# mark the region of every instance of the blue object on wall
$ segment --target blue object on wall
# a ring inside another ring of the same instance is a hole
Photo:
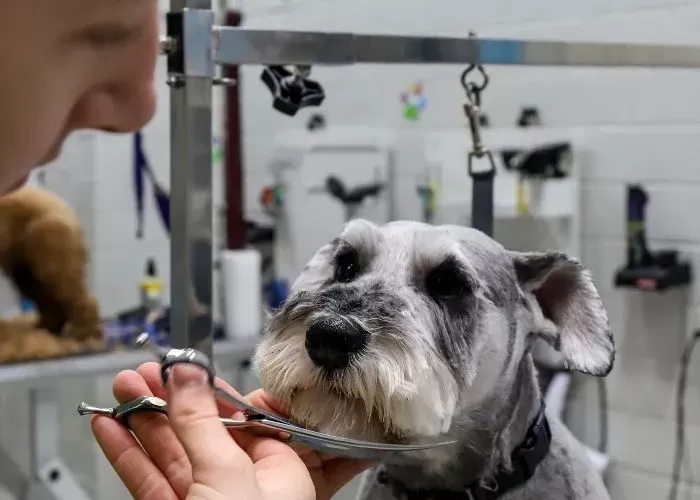
[[[269,308],[276,309],[282,305],[289,295],[289,289],[288,282],[283,279],[274,279],[267,284],[265,288],[265,293]]]
[[[142,134],[139,132],[134,135],[134,141],[133,178],[136,210],[137,224],[136,235],[137,239],[141,239],[143,235],[144,191],[144,166],[146,163],[142,143]]]
[[[159,217],[167,233],[170,234],[170,197],[168,191],[158,182],[145,154],[142,132],[138,132],[134,134],[134,161],[133,170],[134,190],[136,206],[137,226],[137,230],[136,234],[138,239],[143,238],[144,216],[144,181],[147,176],[152,186],[152,191]]]
[[[523,41],[515,40],[499,39],[501,40],[478,40],[479,50],[480,62],[484,64],[502,64],[506,65],[523,63],[526,60]]]

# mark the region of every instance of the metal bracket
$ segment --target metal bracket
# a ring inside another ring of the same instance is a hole
[[[215,74],[215,66],[213,60],[213,46],[214,12],[210,10],[196,10],[184,9],[179,11],[173,11],[166,13],[166,30],[167,38],[161,41],[161,48],[167,57],[167,69],[169,75],[186,75],[190,77],[208,77],[213,78]]]

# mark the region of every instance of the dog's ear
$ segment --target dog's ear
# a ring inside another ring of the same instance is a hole
[[[318,288],[327,281],[332,270],[332,262],[334,254],[341,242],[340,238],[336,238],[324,245],[315,253],[295,280],[292,285],[290,292],[294,292],[298,290],[305,290]]]
[[[596,376],[606,376],[613,367],[615,351],[613,338],[606,311],[591,275],[578,261],[558,252],[538,253],[512,252],[514,268],[521,288],[526,294],[532,294],[536,300],[538,310],[534,311],[533,332],[555,347],[562,355],[568,369]]]

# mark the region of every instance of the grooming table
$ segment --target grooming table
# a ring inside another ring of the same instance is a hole
[[[30,394],[29,420],[31,432],[31,457],[29,474],[23,471],[13,459],[11,450],[0,448],[0,482],[17,500],[89,500],[89,496],[79,484],[70,469],[60,457],[59,440],[58,404],[60,400],[60,387],[68,380],[76,378],[89,378],[116,372],[126,369],[134,369],[144,362],[152,361],[153,357],[144,351],[127,351],[105,354],[98,354],[86,356],[73,356],[61,359],[23,363],[0,366],[0,386],[11,384],[25,386]],[[238,368],[250,359],[259,339],[213,342],[214,360],[224,369]]]

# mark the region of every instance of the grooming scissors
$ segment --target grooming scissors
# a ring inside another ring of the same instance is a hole
[[[161,362],[161,372],[164,383],[167,379],[169,370],[174,364],[181,363],[195,364],[206,370],[211,384],[214,388],[217,398],[228,403],[242,413],[242,418],[232,418],[220,417],[221,422],[229,429],[239,429],[256,434],[275,438],[283,442],[305,445],[317,451],[345,457],[368,460],[401,461],[405,452],[415,452],[453,444],[457,441],[445,441],[436,443],[404,444],[378,443],[334,436],[306,429],[288,420],[251,405],[242,399],[215,385],[215,378],[213,368],[207,356],[193,349],[168,349],[150,343],[147,334],[141,334],[136,341],[138,346],[147,348],[158,356]],[[82,402],[78,408],[79,415],[102,414],[116,419],[128,426],[128,417],[134,413],[153,412],[167,415],[167,403],[161,399],[153,396],[144,396],[111,408],[98,408]]]

